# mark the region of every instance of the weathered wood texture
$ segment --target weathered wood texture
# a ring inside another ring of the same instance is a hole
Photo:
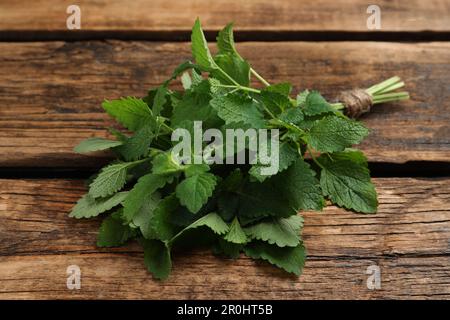
[[[189,45],[185,43],[156,43],[146,42],[95,41],[70,43],[60,42],[14,43],[0,43],[0,166],[83,167],[99,166],[107,160],[106,154],[89,156],[75,155],[71,149],[82,139],[94,136],[106,136],[108,131],[103,128],[113,123],[101,109],[101,101],[106,98],[111,99],[129,95],[144,95],[147,89],[160,83],[168,77],[176,65],[190,57]],[[400,75],[407,84],[406,88],[411,94],[411,101],[375,106],[373,112],[362,119],[372,130],[371,136],[361,146],[371,161],[392,162],[403,162],[417,160],[444,161],[450,159],[450,64],[450,43],[426,43],[414,44],[366,42],[362,43],[342,42],[287,42],[273,43],[249,42],[237,44],[243,56],[247,57],[257,70],[271,82],[292,81],[296,92],[305,88],[315,88],[331,99],[341,90],[352,88],[356,86],[366,87],[393,75]]]
[[[293,0],[279,0],[275,1],[265,0],[210,0],[206,1],[186,0],[137,0],[125,2],[120,0],[83,0],[75,2],[81,9],[81,32],[95,30],[146,31],[189,31],[196,16],[201,18],[207,30],[217,30],[230,21],[235,21],[237,30],[256,31],[364,31],[368,31],[366,22],[369,15],[366,11],[370,3],[363,0],[342,1],[320,0],[297,1]],[[449,31],[448,15],[450,4],[447,0],[411,1],[396,1],[382,0],[375,3],[381,7],[382,31]],[[0,30],[33,30],[67,31],[66,24],[67,17],[66,8],[74,3],[73,1],[50,0],[21,0],[17,1],[0,1]]]
[[[450,298],[450,287],[448,281],[450,274],[450,179],[375,179],[380,201],[379,213],[375,215],[359,215],[329,206],[323,213],[311,212],[305,213],[304,237],[309,255],[304,273],[300,278],[292,277],[264,263],[255,262],[245,257],[235,261],[212,256],[209,252],[196,251],[188,254],[175,254],[173,274],[166,282],[155,282],[144,268],[141,249],[132,244],[124,248],[112,249],[101,249],[94,247],[99,221],[69,219],[67,214],[74,202],[85,190],[80,180],[0,180],[0,298],[154,298],[158,299],[181,298],[285,299],[322,298],[356,299],[373,298]],[[70,291],[66,287],[66,268],[73,264],[80,266],[82,273],[82,289]],[[366,284],[366,268],[374,264],[381,267],[382,290],[368,290]]]

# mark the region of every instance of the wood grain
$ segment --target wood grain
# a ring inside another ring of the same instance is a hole
[[[106,162],[109,156],[105,154],[87,156],[74,154],[71,149],[82,139],[93,136],[104,137],[108,134],[104,127],[113,124],[100,108],[101,100],[131,95],[143,96],[147,89],[160,83],[169,76],[176,65],[190,57],[189,43],[126,42],[116,41],[0,43],[0,134],[0,167],[98,167]],[[355,43],[349,42],[287,42],[271,43],[250,42],[238,44],[238,48],[257,70],[271,82],[292,81],[295,93],[305,88],[319,89],[330,100],[340,91],[358,86],[366,87],[393,75],[399,75],[404,79],[411,94],[411,101],[375,106],[373,112],[362,119],[372,131],[370,137],[361,146],[371,161],[402,163],[415,160],[436,161],[447,161],[450,157],[450,64],[450,43],[423,43],[417,44],[374,42]]]
[[[235,21],[237,30],[246,31],[359,31],[368,32],[366,21],[369,16],[366,12],[369,2],[362,0],[341,1],[321,0],[308,0],[304,1],[284,0],[271,1],[267,0],[210,0],[206,1],[186,0],[137,0],[133,1],[115,0],[80,0],[75,3],[81,7],[81,31],[103,31],[108,30],[161,32],[162,31],[180,31],[189,32],[196,17],[200,17],[206,29],[216,31],[231,21]],[[398,31],[449,31],[448,15],[450,4],[447,0],[411,1],[394,1],[382,0],[375,3],[381,7],[381,32]],[[0,30],[15,31],[19,30],[34,31],[68,31],[66,27],[66,8],[75,2],[66,0],[19,0],[19,1],[0,1]]]
[[[340,298],[351,299],[384,298],[450,298],[448,280],[450,276],[450,178],[434,179],[391,178],[387,179],[375,179],[380,201],[379,212],[375,215],[354,214],[331,206],[322,213],[312,212],[304,213],[305,221],[304,238],[309,254],[304,274],[300,278],[292,277],[264,263],[253,261],[244,257],[234,261],[212,256],[209,252],[197,251],[185,254],[175,254],[173,274],[167,282],[155,282],[144,268],[141,248],[134,244],[115,249],[102,249],[94,247],[99,220],[79,220],[67,218],[67,213],[75,201],[86,190],[80,180],[0,180],[0,298],[97,298],[118,299],[122,298],[191,299],[203,298],[266,299]],[[82,273],[82,289],[70,291],[66,287],[66,267],[73,264],[80,266]],[[368,290],[366,284],[366,268],[374,264],[381,266],[382,290]]]

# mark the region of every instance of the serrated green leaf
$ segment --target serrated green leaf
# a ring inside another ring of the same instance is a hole
[[[294,247],[300,244],[300,232],[303,225],[303,220],[300,216],[294,215],[287,218],[269,218],[257,223],[257,224],[247,227],[244,230],[248,237],[252,239],[265,241],[271,244],[275,244],[280,247],[286,247],[284,246]]]
[[[360,212],[365,213],[375,213],[378,205],[377,194],[374,186],[371,182],[367,164],[360,161],[341,160],[335,159],[331,160],[324,156],[320,156],[319,160],[323,167],[321,174],[320,182],[324,195],[329,197],[332,202],[340,206]]]
[[[191,164],[184,167],[186,167],[184,171],[186,177],[189,177],[207,172],[211,169],[210,168],[207,164]]]
[[[272,175],[275,175],[287,169],[299,156],[298,151],[292,146],[288,142],[284,142],[280,144],[279,151],[279,157],[278,170]],[[249,171],[249,174],[257,180],[262,182],[271,176],[269,175],[264,175],[262,171],[266,166],[259,164],[255,164],[257,165],[253,165]]]
[[[227,74],[238,83],[244,86],[248,86],[250,83],[250,66],[248,62],[239,57],[235,55],[227,54],[220,54],[215,57],[216,64]],[[222,83],[227,84],[234,84],[228,77],[224,77],[221,72],[213,71],[212,74],[215,78],[220,79]]]
[[[315,172],[310,167],[310,165],[301,159],[297,159],[287,170],[283,172],[279,178],[279,184],[285,183],[283,191],[292,206],[296,212],[300,210],[311,210],[320,211],[324,207],[325,203],[320,190],[319,182],[315,176]]]
[[[235,50],[235,45],[233,31],[233,23],[229,23],[219,32],[217,38],[216,37],[217,43],[217,45],[219,49],[219,53],[223,53],[234,54],[239,55],[236,49]]]
[[[224,239],[227,241],[231,243],[238,244],[244,244],[247,242],[247,238],[246,234],[242,228],[237,217],[235,217],[230,225],[228,233],[225,235]]]
[[[191,47],[193,56],[197,64],[205,69],[212,70],[218,68],[212,56],[208,47],[207,42],[202,29],[201,24],[199,19],[197,18],[193,27],[191,37]]]
[[[170,240],[170,244],[174,242],[189,230],[190,230],[205,226],[212,230],[215,234],[222,235],[226,234],[229,230],[228,226],[217,213],[213,212],[200,218],[185,228],[176,235]]]
[[[153,229],[153,232],[156,238],[163,241],[168,241],[175,235],[177,227],[171,222],[171,216],[179,206],[179,202],[174,193],[165,198],[160,201],[157,206],[154,210],[151,218],[150,225]]]
[[[123,204],[124,208],[124,217],[127,221],[131,221],[135,216],[147,202],[152,197],[153,193],[164,186],[170,179],[169,177],[161,175],[152,174],[148,174],[141,177],[131,190],[129,192]]]
[[[153,101],[152,112],[153,110],[153,115],[157,116],[160,115],[161,111],[162,111],[167,100],[166,97],[168,93],[168,90],[166,86],[162,85],[163,86],[158,87]]]
[[[181,80],[183,88],[186,90],[190,89],[192,85],[192,80],[188,72],[184,72],[181,77]]]
[[[152,164],[153,165],[152,172],[153,174],[162,175],[171,175],[175,174],[184,170],[183,166],[177,163],[173,158],[171,152],[165,152],[167,153],[162,153],[158,155],[153,159]]]
[[[297,107],[293,107],[295,108],[289,108],[284,111],[277,117],[282,121],[288,123],[297,125],[303,121],[304,117],[303,113],[301,108]]]
[[[333,160],[346,160],[354,162],[360,164],[365,167],[367,167],[368,166],[367,159],[363,152],[359,150],[350,148],[346,148],[343,152],[333,152],[332,155]]]
[[[367,128],[362,124],[353,120],[348,119],[335,116],[328,116],[318,121],[310,129],[308,136],[308,143],[316,150],[322,152],[342,151],[346,148],[359,143],[367,136],[369,132]]]
[[[285,271],[299,275],[301,274],[304,267],[306,256],[306,251],[303,245],[301,244],[295,247],[285,247],[281,248],[274,245],[271,245],[263,242],[257,241],[258,242],[253,242],[244,247],[244,251],[246,255],[254,259],[261,259],[265,260],[274,265],[285,270]]]
[[[283,83],[272,84],[272,85],[266,87],[265,90],[268,91],[272,92],[276,92],[280,94],[285,96],[289,96],[291,92],[292,88],[292,84],[287,82],[283,82]]]
[[[306,99],[310,92],[308,91],[310,90],[304,90],[304,91],[298,94],[296,98],[297,106],[303,108],[304,108],[306,103]]]
[[[303,110],[306,115],[312,116],[335,111],[331,105],[330,105],[318,92],[314,91],[307,94]],[[298,99],[297,97],[297,101],[299,101]]]
[[[88,218],[97,216],[100,214],[109,210],[123,202],[127,195],[127,192],[120,192],[110,197],[104,198],[99,198],[95,199],[88,194],[84,195],[77,203],[73,208],[69,216],[77,218]]]
[[[74,151],[77,153],[86,153],[108,149],[119,146],[123,143],[120,141],[109,140],[107,139],[93,137],[95,138],[89,138],[80,142],[75,148],[74,146]]]
[[[178,104],[174,106],[173,113],[171,117],[171,123],[172,127],[176,128],[180,126],[180,124],[189,120],[194,121],[202,121],[202,126],[204,129],[213,128],[218,128],[224,123],[217,115],[217,111],[210,106],[211,94],[211,84],[209,80],[204,80],[194,87],[187,91]]]
[[[157,279],[163,280],[167,279],[172,269],[172,265],[170,251],[169,247],[165,243],[158,240],[143,240],[142,242],[144,250],[144,261],[147,268],[153,275]]]
[[[130,97],[126,98],[122,98],[118,100],[106,101],[103,102],[102,106],[108,114],[114,118],[128,129],[132,131],[137,131],[145,125],[155,121],[152,113],[150,109],[146,103],[141,99]]]
[[[243,249],[244,245],[240,244],[236,244],[232,243],[220,238],[217,243],[213,248],[214,255],[215,254],[223,254],[228,257],[234,259],[235,259],[239,258],[240,254]]]
[[[178,184],[176,188],[176,194],[181,204],[189,209],[193,213],[197,213],[201,208],[207,201],[209,197],[211,197],[213,192],[216,185],[216,178],[213,174],[207,173],[202,173],[188,177]]]
[[[240,123],[249,124],[253,129],[265,128],[265,120],[255,101],[239,95],[230,94],[225,96],[215,96],[210,102],[211,106],[217,111],[219,117],[224,120],[226,124]]]
[[[136,133],[125,141],[122,145],[114,149],[119,152],[126,161],[131,161],[136,160],[143,156],[147,154],[151,143],[155,135],[153,126],[149,125],[146,125],[136,131]]]
[[[123,245],[124,243],[134,235],[133,231],[128,225],[124,225],[121,220],[111,215],[103,220],[99,230],[97,242],[97,246],[102,247],[114,247]]]
[[[126,182],[127,174],[127,169],[128,169],[142,162],[143,161],[137,161],[133,162],[121,162],[109,165],[103,168],[99,174],[90,185],[89,194],[92,198],[104,197],[108,196],[114,193],[123,188]]]
[[[140,205],[138,212],[134,216],[132,220],[133,225],[139,228],[144,238],[149,239],[156,239],[158,238],[155,232],[154,227],[152,223],[154,212],[160,201],[160,195],[156,193],[144,196],[140,201],[141,207]]]
[[[272,113],[277,115],[281,113],[286,109],[292,106],[288,95],[280,93],[286,90],[291,91],[283,87],[279,88],[280,87],[274,87],[270,86],[265,88],[261,92],[260,96],[264,104]]]
[[[240,193],[240,198],[239,213],[240,217],[251,218],[268,216],[283,217],[288,217],[294,214],[299,210],[321,210],[324,205],[324,200],[321,192],[319,183],[315,177],[315,172],[311,170],[308,164],[301,159],[297,159],[288,169],[277,175],[269,178],[263,182],[250,182],[245,185]]]

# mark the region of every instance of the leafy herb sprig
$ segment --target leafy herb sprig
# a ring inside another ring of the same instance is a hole
[[[117,160],[103,168],[89,183],[89,192],[78,201],[69,216],[77,218],[88,218],[103,215],[104,219],[99,230],[97,245],[107,247],[120,246],[135,238],[143,245],[145,265],[155,278],[164,279],[168,277],[172,267],[171,256],[173,249],[183,250],[191,247],[208,246],[214,253],[236,258],[242,253],[254,259],[262,259],[288,272],[300,275],[305,262],[305,250],[301,236],[303,220],[298,213],[303,210],[322,210],[326,199],[339,206],[362,213],[374,213],[377,209],[377,194],[371,181],[366,158],[362,152],[351,148],[366,137],[369,131],[364,125],[343,115],[347,106],[342,102],[329,103],[316,91],[304,91],[291,98],[292,85],[288,83],[268,84],[236,50],[230,23],[217,36],[218,53],[213,56],[208,47],[198,19],[192,30],[192,52],[195,63],[188,61],[177,67],[170,78],[143,98],[128,97],[117,100],[105,101],[102,105],[107,113],[134,134],[132,136],[110,128],[116,140],[89,138],[74,148],[76,152],[82,153],[110,149],[116,154]],[[262,175],[263,164],[235,165],[180,164],[173,159],[171,153],[174,144],[171,140],[171,133],[178,128],[193,129],[194,121],[202,121],[204,128],[280,129],[279,168],[272,176]],[[365,90],[374,104],[408,98],[407,93],[393,93],[404,84],[395,77]],[[169,84],[180,76],[184,90],[172,90]],[[250,86],[252,76],[261,81],[264,87],[259,90]]]

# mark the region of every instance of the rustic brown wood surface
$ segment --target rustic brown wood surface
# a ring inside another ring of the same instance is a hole
[[[188,43],[170,43],[103,41],[76,42],[0,43],[0,165],[10,167],[98,167],[107,161],[108,156],[104,154],[87,156],[74,154],[71,148],[83,139],[94,136],[103,137],[107,135],[105,127],[113,123],[101,109],[101,101],[131,95],[140,96],[145,95],[147,89],[160,83],[168,77],[175,66],[191,56]],[[293,83],[295,92],[307,88],[315,88],[332,100],[340,90],[350,89],[356,86],[366,87],[393,75],[399,75],[407,83],[406,88],[411,94],[411,101],[374,106],[373,111],[362,119],[372,131],[370,136],[361,146],[371,161],[392,162],[400,163],[414,160],[443,161],[450,159],[450,51],[449,43],[437,42],[433,43],[341,42],[283,42],[277,43],[249,42],[239,44],[238,48],[257,70],[271,82],[289,81]]]
[[[94,30],[133,31],[189,31],[195,18],[200,16],[207,30],[217,30],[230,21],[235,21],[237,30],[254,31],[359,31],[368,32],[366,21],[369,15],[366,11],[370,3],[363,0],[342,1],[320,0],[295,1],[289,0],[246,0],[210,0],[206,1],[186,0],[137,0],[124,2],[120,0],[82,0],[75,2],[81,9],[82,19],[81,32]],[[445,0],[430,0],[396,1],[382,0],[375,3],[380,6],[382,14],[382,32],[391,31],[449,31],[448,15],[450,4]],[[66,31],[67,7],[75,3],[71,1],[51,0],[21,0],[17,1],[0,1],[0,30],[53,31]]]
[[[154,281],[144,267],[141,249],[135,244],[115,249],[99,249],[95,244],[99,220],[79,220],[68,218],[67,213],[85,188],[80,180],[41,179],[37,180],[0,180],[0,298],[154,298],[158,299],[183,298],[229,298],[268,299],[340,298],[351,299],[378,298],[450,298],[450,287],[448,281],[450,274],[449,242],[450,234],[450,179],[374,178],[379,195],[380,205],[377,215],[364,215],[352,213],[333,207],[327,207],[323,213],[311,212],[305,213],[304,240],[310,254],[302,277],[290,276],[271,266],[242,257],[236,261],[214,256],[210,252],[198,251],[187,254],[174,254],[174,272],[166,282]],[[82,289],[69,291],[66,286],[66,267],[78,264],[82,273]],[[366,283],[367,279],[366,270],[370,265],[378,265],[381,270],[381,290],[368,290]]]
[[[222,0],[208,1],[186,0],[88,0],[74,1],[46,0],[0,1],[0,299],[74,299],[183,299],[326,299],[450,299],[450,178],[445,176],[450,165],[450,50],[449,34],[450,2],[446,0],[376,1],[381,9],[381,29],[372,31],[366,27],[368,1],[292,0]],[[398,168],[416,168],[419,176],[427,174],[419,164],[415,167],[413,161],[424,161],[443,177],[425,178],[374,178],[381,202],[377,215],[354,214],[332,206],[321,212],[305,212],[304,238],[309,254],[304,272],[298,279],[263,262],[256,262],[243,256],[236,261],[214,256],[209,252],[175,253],[173,273],[166,282],[155,281],[144,267],[142,249],[134,242],[122,248],[99,248],[95,245],[100,219],[80,220],[68,218],[68,212],[86,189],[81,180],[68,179],[61,170],[57,179],[50,179],[55,168],[71,169],[71,176],[98,168],[112,158],[107,152],[81,156],[72,152],[73,146],[86,137],[108,137],[106,127],[115,124],[102,112],[101,100],[129,96],[141,96],[168,77],[176,65],[191,57],[188,42],[172,42],[188,40],[191,26],[198,15],[210,40],[227,22],[234,21],[238,39],[249,41],[238,43],[238,49],[266,79],[272,82],[291,81],[296,92],[306,88],[315,88],[332,100],[339,91],[357,86],[366,87],[393,75],[402,76],[412,100],[378,106],[361,119],[371,130],[371,135],[361,146],[371,163],[377,163],[379,173],[390,166],[385,163],[399,163]],[[73,3],[81,7],[81,30],[66,30],[67,7]],[[82,286],[80,290],[68,290],[66,268],[71,265],[81,266]],[[367,268],[373,264],[381,268],[381,290],[370,290],[367,286]],[[414,40],[436,40],[440,42],[410,42]],[[335,40],[384,40],[379,42]]]

